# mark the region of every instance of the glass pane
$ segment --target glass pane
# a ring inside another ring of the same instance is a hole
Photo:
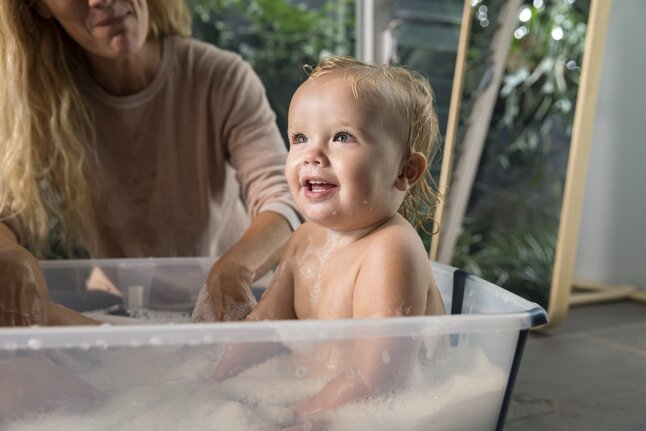
[[[313,65],[322,57],[330,54],[355,55],[355,0],[188,0],[193,13],[193,36],[229,50],[240,53],[253,67],[264,83],[270,103],[276,113],[278,125],[287,143],[287,113],[292,94],[306,77],[303,66],[307,64]]]
[[[428,78],[435,92],[441,135],[445,134],[457,52],[464,1],[460,0],[428,1],[422,0],[398,0],[392,3],[390,10],[392,35],[394,48],[390,59],[391,63],[405,66],[422,73]]]
[[[464,0],[397,0],[390,3],[389,20],[384,38],[385,57],[389,63],[404,66],[420,73],[428,79],[434,90],[436,109],[438,115],[441,149],[446,131],[451,97],[464,4]],[[436,230],[436,225],[430,222],[419,232],[428,250],[437,237],[430,234]],[[441,155],[439,150],[430,164],[431,176],[436,183],[440,179]]]
[[[571,135],[590,0],[569,1],[547,0],[526,2],[521,6],[505,68],[501,88],[493,109],[493,114],[452,263],[545,307],[548,303]],[[458,143],[462,140],[469,125],[470,111],[483,75],[478,64],[488,56],[491,26],[497,21],[500,2],[491,0],[479,0],[474,8],[474,13],[468,65],[465,83]]]

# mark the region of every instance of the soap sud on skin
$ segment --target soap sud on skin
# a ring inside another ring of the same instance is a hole
[[[225,308],[227,311],[227,320],[236,321],[243,320],[251,311],[253,307],[251,304],[238,302],[229,297],[225,297],[224,301],[225,303]]]
[[[305,246],[305,250],[302,257],[296,266],[298,269],[302,278],[309,281],[310,285],[309,291],[310,295],[310,308],[315,311],[318,300],[323,270],[330,255],[338,245],[340,239],[340,235],[333,233],[328,233],[325,244],[314,244],[311,238]]]

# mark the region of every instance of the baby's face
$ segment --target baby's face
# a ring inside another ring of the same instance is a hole
[[[402,157],[400,146],[391,132],[381,123],[382,113],[368,111],[355,100],[349,82],[338,74],[331,74],[308,79],[296,92],[290,105],[288,130],[290,138],[290,148],[286,166],[286,174],[291,192],[300,211],[309,219],[325,227],[340,231],[352,231],[366,228],[380,223],[396,213],[406,193],[395,186],[400,174]]]

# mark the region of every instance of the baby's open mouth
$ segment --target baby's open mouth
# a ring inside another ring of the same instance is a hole
[[[318,192],[324,192],[336,187],[336,185],[334,184],[323,181],[315,180],[308,180],[306,184],[306,187],[308,187],[310,191],[317,193]]]
[[[308,198],[317,199],[323,198],[334,192],[334,190],[338,189],[338,185],[324,178],[318,177],[306,177],[302,179],[301,184],[304,190],[305,194]]]

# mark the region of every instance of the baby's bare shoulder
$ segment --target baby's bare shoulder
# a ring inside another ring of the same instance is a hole
[[[369,239],[364,244],[357,256],[360,256],[360,270],[364,273],[378,274],[384,280],[391,277],[396,278],[404,277],[404,279],[419,277],[420,281],[427,277],[428,255],[421,239],[415,230],[408,224],[397,223],[387,226],[373,233]]]
[[[428,287],[432,279],[429,271],[428,258],[423,243],[412,226],[396,223],[374,232],[363,251],[359,273],[355,286],[353,316],[358,317],[363,316],[380,317],[400,315],[424,315]]]
[[[412,257],[417,256],[426,259],[426,252],[422,241],[419,235],[411,225],[401,217],[392,222],[385,225],[371,234],[368,240],[366,249],[373,253],[383,253],[390,255],[397,252],[402,253],[408,257]]]

